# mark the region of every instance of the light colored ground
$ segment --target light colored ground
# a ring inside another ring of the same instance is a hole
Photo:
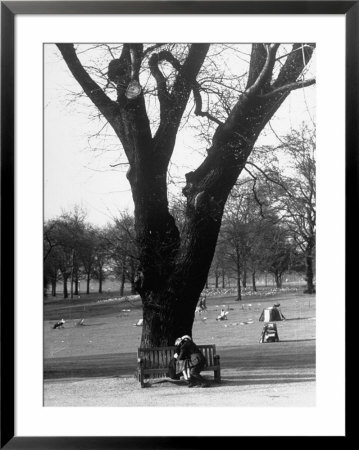
[[[204,407],[213,406],[265,407],[282,406],[308,407],[315,406],[315,381],[291,382],[289,377],[284,384],[279,377],[276,383],[271,382],[266,383],[261,379],[262,384],[252,384],[240,383],[240,376],[234,372],[228,371],[223,371],[224,381],[219,385],[212,385],[208,388],[195,388],[189,389],[182,381],[175,384],[170,382],[155,382],[149,387],[141,389],[138,382],[132,378],[100,378],[72,381],[50,381],[45,383],[44,390],[46,401],[46,406],[59,406],[59,399],[61,399],[61,406],[118,406],[122,407],[133,406],[200,406]]]

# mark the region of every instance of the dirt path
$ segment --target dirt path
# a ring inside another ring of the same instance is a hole
[[[245,407],[252,406],[262,407],[271,406],[287,406],[305,407],[315,406],[315,383],[312,370],[306,370],[299,375],[291,371],[283,372],[279,375],[276,371],[252,371],[250,375],[236,371],[224,370],[222,385],[213,384],[208,388],[195,388],[189,389],[183,381],[176,382],[164,381],[152,382],[149,387],[141,389],[137,380],[133,378],[96,378],[73,381],[47,381],[44,385],[45,406],[57,406],[61,397],[61,406],[164,406],[241,406]]]
[[[259,369],[280,369],[291,368],[299,372],[302,368],[315,368],[315,339],[301,340],[284,341],[270,345],[252,344],[217,348],[217,353],[221,356],[221,367],[232,369],[240,368],[246,371]],[[136,369],[136,353],[119,353],[115,354],[99,354],[68,357],[50,358],[44,360],[44,379],[84,378],[89,377],[106,377],[125,376],[129,377],[133,375]]]
[[[121,355],[117,358],[112,355],[78,358],[74,361],[63,358],[52,361],[53,365],[48,367],[48,378],[44,384],[44,406],[51,406],[213,406],[315,406],[315,340],[305,340],[270,344],[246,345],[221,349],[222,381],[220,385],[212,383],[214,373],[206,372],[202,374],[211,382],[210,387],[205,389],[199,388],[189,389],[184,381],[160,380],[152,381],[142,390],[139,383],[132,375],[135,369],[133,354]],[[93,375],[96,373],[108,373],[107,377]],[[117,370],[117,375],[122,372],[122,376],[113,376]],[[58,377],[68,375],[67,379]]]

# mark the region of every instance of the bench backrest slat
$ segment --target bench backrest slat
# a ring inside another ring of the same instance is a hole
[[[142,359],[143,367],[147,369],[154,368],[168,368],[169,362],[173,356],[175,352],[175,346],[170,346],[168,347],[142,348],[138,348],[137,357]],[[214,366],[214,357],[216,353],[215,345],[197,345],[202,352],[206,358],[207,364],[209,366]]]
[[[212,365],[211,354],[211,353],[208,348],[205,348],[205,354],[206,360],[208,365]]]

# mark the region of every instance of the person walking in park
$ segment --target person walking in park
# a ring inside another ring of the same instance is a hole
[[[188,380],[188,388],[197,387],[208,387],[208,383],[206,381],[199,373],[204,369],[206,360],[202,353],[189,335],[185,335],[185,336],[178,338],[175,343],[176,349],[175,357],[177,360],[177,372],[182,372],[186,380]]]

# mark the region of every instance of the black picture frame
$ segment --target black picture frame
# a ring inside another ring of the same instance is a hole
[[[1,213],[0,217],[1,229],[1,402],[1,448],[12,449],[53,449],[172,448],[193,448],[210,447],[214,445],[226,445],[226,438],[220,437],[221,443],[217,442],[217,437],[160,437],[28,437],[15,435],[14,350],[14,284],[15,280],[14,267],[14,222],[14,105],[15,17],[19,14],[212,14],[334,14],[345,15],[346,25],[346,240],[354,249],[358,240],[355,220],[349,220],[349,204],[357,205],[358,181],[358,145],[359,135],[357,131],[359,99],[359,1],[197,1],[16,1],[1,1]],[[349,264],[349,255],[346,251],[346,283],[355,276],[355,266]]]

